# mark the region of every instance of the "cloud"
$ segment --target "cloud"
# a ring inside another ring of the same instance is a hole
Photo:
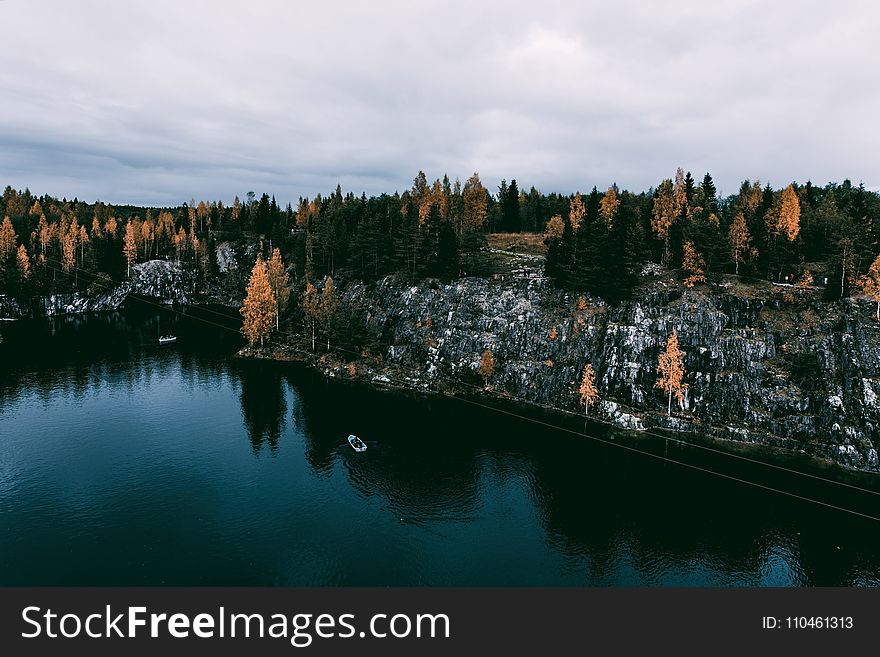
[[[521,186],[564,192],[612,183],[640,191],[669,176],[679,164],[699,175],[711,170],[722,190],[732,193],[746,176],[781,185],[793,179],[822,183],[847,177],[880,188],[880,132],[873,128],[880,105],[873,38],[880,26],[880,9],[868,2],[726,2],[719,8],[704,2],[448,2],[426,5],[403,2],[171,2],[160,0],[108,4],[92,0],[70,3],[11,0],[0,4],[0,19],[6,27],[0,49],[0,183],[61,196],[122,202],[178,203],[191,197],[229,200],[250,190],[273,193],[283,202],[335,188],[371,193],[407,188],[420,168],[431,177],[481,175],[488,186],[515,177]]]

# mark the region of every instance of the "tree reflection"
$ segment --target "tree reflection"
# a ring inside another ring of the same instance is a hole
[[[282,378],[277,368],[271,365],[256,363],[246,363],[239,372],[239,378],[241,385],[241,393],[240,398],[243,420],[255,453],[260,452],[264,442],[268,443],[271,452],[276,452],[283,427],[287,404],[282,384]]]

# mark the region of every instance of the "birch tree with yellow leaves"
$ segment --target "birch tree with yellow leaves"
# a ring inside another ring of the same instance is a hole
[[[668,415],[671,415],[671,402],[674,394],[680,405],[684,398],[684,391],[688,386],[682,382],[685,373],[683,361],[683,354],[679,347],[677,332],[673,330],[666,343],[664,351],[659,355],[657,372],[661,376],[654,385],[668,394]]]

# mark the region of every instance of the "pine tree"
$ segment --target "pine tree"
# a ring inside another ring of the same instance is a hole
[[[489,379],[493,376],[494,370],[494,356],[492,351],[487,349],[483,352],[479,369],[479,373],[483,377],[485,386],[488,386]]]
[[[245,300],[240,312],[244,318],[241,330],[252,348],[258,340],[262,349],[264,342],[264,338],[268,336],[272,328],[276,305],[276,301],[270,284],[266,265],[262,258],[258,256],[247,287]]]
[[[711,175],[707,172],[704,177],[701,187],[704,197],[707,209],[713,213],[718,213],[717,196],[717,190]]]
[[[644,246],[643,232],[639,220],[639,210],[632,194],[624,193],[621,197],[621,204],[611,229],[607,234],[600,258],[604,275],[599,278],[600,283],[599,294],[611,304],[630,298],[638,282],[638,268],[642,261]]]
[[[273,251],[267,266],[267,271],[270,287],[272,288],[276,303],[275,312],[275,327],[277,331],[280,326],[280,315],[284,313],[287,307],[291,291],[289,281],[289,275],[286,270],[282,261],[280,250],[276,247]]]
[[[684,376],[683,352],[680,351],[677,333],[674,329],[666,344],[665,349],[659,356],[657,372],[661,376],[654,385],[668,393],[668,415],[671,415],[671,401],[674,394],[680,404],[684,398],[684,391],[688,385],[681,382]]]
[[[599,394],[595,384],[595,373],[591,364],[587,364],[584,368],[579,389],[579,393],[581,402],[585,407],[585,415],[589,415],[589,407],[590,403],[595,403],[599,398]]]
[[[504,230],[507,232],[519,232],[521,229],[521,218],[520,209],[519,190],[515,179],[512,179],[505,198],[503,200],[503,214]]]

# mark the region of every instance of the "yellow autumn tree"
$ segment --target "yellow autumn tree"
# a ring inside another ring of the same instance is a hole
[[[660,184],[653,202],[651,227],[656,237],[664,242],[663,265],[667,264],[669,260],[669,231],[678,213],[676,209],[676,201],[673,192],[673,185],[671,179],[665,179]]]
[[[88,233],[84,225],[79,227],[79,232],[77,241],[79,245],[80,249],[80,265],[82,266],[84,262],[84,250],[85,246],[90,240]]]
[[[111,237],[115,239],[117,235],[118,229],[118,224],[114,216],[111,215],[107,220],[105,224],[104,231],[106,233]]]
[[[586,213],[586,210],[581,196],[578,191],[570,201],[570,208],[569,217],[573,232],[577,233],[579,227]]]
[[[288,274],[282,260],[279,248],[275,248],[273,251],[267,267],[269,281],[276,299],[276,309],[275,316],[276,330],[278,330],[280,325],[280,315],[286,310],[291,292],[290,287]]]
[[[775,220],[774,233],[786,236],[789,242],[794,241],[799,232],[800,206],[798,196],[791,183],[782,191],[779,209],[775,216]]]
[[[39,218],[36,230],[40,244],[42,256],[46,254],[46,250],[51,240],[52,230],[46,219],[45,214],[41,214]]]
[[[22,281],[26,281],[29,277],[31,268],[30,261],[27,251],[23,244],[18,247],[16,258],[18,267]]]
[[[876,312],[877,320],[880,321],[880,256],[879,254],[870,267],[868,271],[859,281],[860,286],[864,293],[877,303],[877,310]]]
[[[275,311],[275,301],[274,294],[270,285],[266,265],[262,258],[258,257],[253,269],[247,288],[244,302],[240,312],[244,318],[241,331],[252,348],[259,341],[261,349],[264,343],[264,338],[268,336],[272,328]]]
[[[621,201],[614,186],[611,186],[606,192],[600,203],[600,214],[605,221],[608,228],[612,228],[613,222],[619,208]]]
[[[135,263],[137,255],[137,236],[133,222],[129,221],[126,225],[123,243],[123,254],[127,263],[127,275],[130,275],[131,266]]]
[[[10,258],[14,251],[17,239],[15,231],[9,216],[5,216],[0,227],[0,254],[2,254],[2,260],[5,261]]]
[[[147,217],[141,225],[141,238],[144,249],[144,259],[148,259],[149,248],[152,241],[153,240],[154,230],[153,224],[148,211]]]
[[[688,385],[681,383],[685,373],[683,361],[684,354],[680,351],[677,333],[674,329],[667,341],[664,351],[659,355],[657,372],[661,376],[654,385],[668,394],[668,415],[671,415],[671,403],[673,394],[679,403],[683,402],[684,392]]]
[[[673,187],[673,208],[676,217],[688,214],[689,211],[686,190],[685,175],[682,168],[678,167],[676,171]]]
[[[599,394],[595,384],[595,373],[591,364],[587,364],[584,369],[581,379],[579,390],[580,400],[585,408],[585,415],[589,415],[589,405],[599,400]]]
[[[731,251],[731,256],[735,263],[735,272],[738,276],[738,269],[741,262],[743,262],[746,255],[751,253],[751,239],[744,216],[742,212],[738,212],[731,224],[728,234],[728,239]]]
[[[488,386],[489,379],[493,376],[494,370],[494,356],[492,351],[487,349],[483,353],[481,359],[479,370],[480,375],[484,380],[484,385]]]
[[[560,215],[555,215],[549,219],[545,229],[545,238],[548,239],[561,238],[564,231],[564,221]]]
[[[688,240],[684,242],[683,251],[682,269],[687,273],[684,283],[687,288],[692,288],[698,283],[706,281],[705,272],[705,261],[701,255],[696,249],[691,241]]]
[[[482,184],[479,175],[475,172],[464,184],[462,192],[463,211],[461,232],[475,232],[482,229],[486,221],[488,202],[488,196],[486,188]]]
[[[312,350],[315,350],[316,329],[319,313],[319,302],[316,287],[309,281],[307,281],[306,287],[302,295],[302,305],[305,328],[311,332],[311,336]]]

